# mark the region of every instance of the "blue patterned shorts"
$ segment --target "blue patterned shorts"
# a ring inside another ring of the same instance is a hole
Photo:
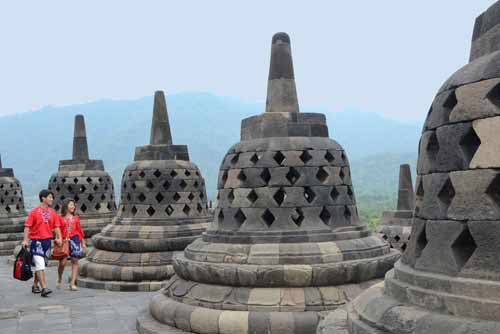
[[[76,258],[78,259],[82,257],[83,255],[83,251],[82,247],[81,242],[78,237],[79,236],[74,236],[69,239],[69,254],[71,258]]]

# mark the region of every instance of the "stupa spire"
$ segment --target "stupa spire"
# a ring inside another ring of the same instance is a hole
[[[398,194],[397,210],[413,210],[415,203],[415,197],[413,189],[410,167],[408,164],[402,164],[400,167]]]
[[[272,39],[271,54],[266,103],[266,112],[299,112],[298,99],[296,89],[291,51],[290,39],[287,33],[281,32],[275,34]]]
[[[155,91],[154,101],[153,116],[152,121],[150,143],[152,145],[172,145],[172,140],[167,110],[164,92],[162,91]]]
[[[72,159],[75,160],[82,161],[89,160],[88,146],[87,141],[86,131],[84,117],[83,115],[75,115],[74,129],[73,148]]]

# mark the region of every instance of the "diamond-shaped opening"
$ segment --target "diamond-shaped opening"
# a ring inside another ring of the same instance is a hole
[[[200,200],[203,200],[204,198],[204,193],[202,192],[200,192],[199,195]]]
[[[78,202],[80,198],[79,197],[78,195],[75,195],[73,199],[76,201],[74,202]]]
[[[319,167],[318,172],[316,174],[316,178],[322,183],[324,183],[327,179],[329,175],[325,170],[323,167]]]
[[[420,257],[423,250],[427,245],[428,243],[428,241],[426,237],[426,228],[425,224],[424,224],[420,234],[416,237],[416,242],[415,257],[418,258]]]
[[[500,208],[500,174],[497,174],[492,180],[487,188],[485,192],[493,201],[496,206]]]
[[[61,182],[64,184],[66,183],[66,178],[62,178]]]
[[[448,115],[447,116],[446,121],[450,120],[449,119],[449,114],[452,110],[457,104],[458,103],[455,90],[453,90],[448,96],[445,101],[444,100],[443,106],[446,110]]]
[[[86,191],[86,188],[83,184],[80,188],[80,192],[82,193]]]
[[[195,181],[193,184],[194,188],[198,188],[199,184],[198,181]]]
[[[399,242],[401,238],[400,239],[399,235],[396,235],[394,238],[395,241],[398,242]]]
[[[185,180],[181,180],[181,183],[180,181],[179,186],[183,189],[185,189],[187,186],[187,182],[186,184]]]
[[[159,204],[160,203],[163,201],[164,197],[161,193],[158,193],[155,197],[155,198]]]
[[[106,184],[105,183],[104,189],[107,190],[109,189],[109,186]]]
[[[100,203],[97,203],[95,206],[95,210],[98,210],[96,211],[100,210],[101,207]]]
[[[60,187],[58,185],[55,189],[57,189],[55,190],[59,192],[60,191]]]
[[[136,185],[134,181],[132,184],[132,188],[135,189],[138,187]]]
[[[101,199],[102,201],[106,199],[106,197],[103,193],[101,196]],[[111,195],[111,197],[112,197],[112,196]]]
[[[103,180],[100,176],[98,179],[99,183],[103,182]]]
[[[282,187],[280,187],[275,193],[273,196],[274,199],[279,206],[283,203],[286,198],[286,193]]]
[[[89,194],[87,198],[89,201],[93,201],[94,197],[92,194]],[[62,196],[61,199],[63,199]]]
[[[439,145],[436,133],[434,132],[433,131],[429,138],[426,148],[426,150],[430,158],[431,159],[435,159],[437,154],[438,154],[439,149]]]
[[[147,210],[146,211],[147,213],[150,217],[153,216],[156,211],[152,206],[149,206]]]
[[[292,213],[291,217],[294,223],[299,227],[300,227],[304,219],[304,217],[302,209],[298,208],[296,208],[294,213]]]
[[[80,210],[83,212],[86,212],[87,208],[85,204],[83,204],[80,206]]]
[[[352,199],[354,194],[353,193],[352,187],[350,186],[347,187],[347,192],[348,196]]]
[[[241,209],[238,209],[238,210],[234,216],[234,217],[236,221],[239,225],[240,226],[245,222],[246,218],[246,217],[243,213]]]
[[[174,178],[179,174],[174,170],[173,169],[170,173],[170,175],[173,179]]]
[[[345,163],[343,164],[347,164],[348,163],[347,158],[343,150],[341,154],[341,160]]]
[[[142,193],[140,193],[138,197],[138,199],[142,202],[144,202],[146,200],[146,196]]]
[[[107,204],[107,208],[110,212],[111,211],[113,206],[112,205],[109,201]]]
[[[181,197],[180,195],[177,191],[173,196],[173,199],[176,203]]]
[[[196,196],[192,193],[191,192],[188,196],[188,198],[191,202],[195,197]]]
[[[200,214],[203,210],[203,208],[200,204],[199,202],[197,205],[197,210]]]
[[[335,188],[337,187],[333,187],[331,193],[330,191],[330,196],[334,202],[335,201],[336,201],[339,195],[340,195],[337,189]]]
[[[329,211],[324,207],[323,207],[321,212],[319,216],[322,221],[325,225],[329,225],[331,217],[331,215]]]
[[[69,188],[67,188],[69,192],[72,192],[73,190],[72,186],[71,185],[67,187]]]
[[[407,244],[405,243],[403,243],[401,247],[402,252],[405,252],[407,247]]]
[[[170,205],[168,205],[165,210],[165,212],[166,212],[169,217],[174,211],[173,207]]]
[[[128,201],[131,201],[131,195],[129,192],[126,197]]]
[[[14,199],[12,197],[11,199],[11,203],[14,203]]]
[[[185,176],[189,177],[191,174],[189,170],[185,170]]]
[[[56,212],[59,211],[60,207],[57,203],[54,207],[54,209]]]
[[[271,178],[271,175],[268,169],[266,167],[260,174],[261,179],[267,184],[268,184]]]
[[[79,181],[78,178],[75,177],[73,180],[73,181],[76,185]]]
[[[231,205],[232,203],[233,202],[235,197],[234,198],[234,193],[233,189],[231,189],[228,194],[227,197],[228,200]]]
[[[277,151],[273,157],[276,162],[280,165],[281,165],[283,161],[284,161],[286,157],[283,155],[281,151]]]
[[[241,154],[238,153],[236,154],[232,157],[230,162],[231,164],[232,165],[236,165],[234,164],[238,163],[239,159],[239,155]]]
[[[148,181],[146,185],[148,189],[153,189],[154,188],[154,184],[150,181]]]
[[[189,214],[191,210],[191,208],[186,204],[187,205],[184,205],[183,211],[186,215],[190,215]]]
[[[299,157],[302,161],[305,164],[310,161],[313,157],[311,156],[307,150],[304,150]]]
[[[327,162],[328,160],[328,163],[332,163],[335,159],[333,155],[328,151],[327,150],[324,157]]]
[[[168,190],[170,186],[170,183],[167,181],[165,181],[162,185],[165,190]]]
[[[246,181],[247,178],[246,175],[243,170],[240,170],[237,176],[237,178],[241,181]]]
[[[455,195],[455,191],[451,181],[449,177],[443,185],[437,196],[439,200],[443,205],[445,209],[446,211],[451,203],[451,202]]]
[[[141,171],[139,174],[140,177],[143,178],[144,178],[146,174],[145,173],[144,171]]]
[[[221,222],[223,222],[224,218],[223,210],[221,208],[218,215],[218,220],[219,224]]]
[[[269,209],[266,209],[264,213],[263,213],[261,217],[266,225],[270,228],[274,221],[275,221],[275,217],[274,216]]]
[[[16,210],[19,211],[20,209],[20,208],[19,204],[16,204]]]
[[[351,210],[350,210],[348,206],[345,206],[344,211],[344,216],[346,220],[350,220],[352,216]]]
[[[466,165],[470,165],[469,164],[479,147],[481,143],[480,139],[477,135],[472,126],[470,126],[470,128],[468,132],[462,137],[459,143],[466,160]]]
[[[227,180],[228,176],[228,172],[229,171],[225,170],[224,171],[221,178],[222,180],[222,186],[223,188]]]
[[[4,188],[4,184],[1,184],[0,187],[0,189],[3,189]]]
[[[247,198],[251,203],[255,203],[258,199],[258,196],[256,192],[252,189],[247,196]]]
[[[314,202],[313,201],[316,196],[316,195],[310,187],[304,187],[304,197],[308,203]]]
[[[474,252],[476,250],[477,246],[467,226],[461,233],[458,237],[453,243],[451,247],[455,260],[459,267],[459,270],[465,265],[470,258]]]
[[[288,172],[286,175],[287,180],[292,184],[290,185],[294,185],[299,178],[300,177],[300,173],[295,169],[296,168],[290,167]]]
[[[496,105],[496,106],[500,106],[500,83],[498,83],[487,93],[486,98],[492,103]]]
[[[385,241],[386,240],[388,239],[388,236],[385,234],[383,234],[382,237]]]
[[[1,200],[0,198],[0,203],[3,204],[4,204],[5,200],[2,198]]]
[[[96,184],[93,188],[94,191],[97,191],[98,190],[98,186]],[[135,185],[133,185],[134,190],[135,189]]]
[[[86,183],[92,183],[92,178],[91,177],[87,177],[86,181],[88,182]]]
[[[255,153],[251,156],[250,161],[254,164],[256,164],[260,159],[260,157]]]
[[[159,178],[162,174],[157,168],[153,174],[155,177]]]
[[[344,170],[345,169],[341,168],[339,174],[339,176],[342,181],[343,183],[344,181],[345,175]]]

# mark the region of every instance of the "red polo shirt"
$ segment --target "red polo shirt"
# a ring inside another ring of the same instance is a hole
[[[29,238],[32,239],[51,239],[53,236],[52,230],[55,228],[60,227],[60,223],[57,217],[56,212],[51,208],[44,209],[41,205],[31,210],[25,223],[24,227],[30,227]]]

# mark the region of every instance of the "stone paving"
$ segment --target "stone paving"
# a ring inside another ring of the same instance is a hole
[[[54,334],[71,333],[76,334],[85,333],[102,334],[123,333],[121,334],[136,333],[135,324],[137,314],[145,309],[152,296],[150,292],[115,292],[82,288],[77,292],[67,291],[67,283],[62,290],[55,289],[57,267],[49,267],[48,272],[48,280],[49,286],[54,292],[50,297],[44,298],[32,294],[30,288],[33,281],[23,282],[12,279],[12,265],[7,263],[7,257],[0,257],[0,334],[35,334],[50,333]],[[69,274],[68,267],[64,275],[65,282]]]

